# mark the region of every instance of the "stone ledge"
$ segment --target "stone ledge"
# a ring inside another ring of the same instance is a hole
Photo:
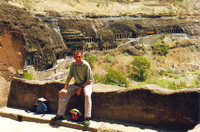
[[[101,119],[106,120],[127,122],[148,125],[170,129],[179,130],[187,130],[191,129],[199,123],[199,112],[200,88],[192,89],[172,90],[168,90],[159,88],[154,85],[147,85],[142,87],[125,89],[120,87],[97,84],[95,84],[93,88],[92,100],[93,104],[92,109],[92,115],[93,119]],[[49,103],[49,109],[53,112],[57,112],[58,100],[58,91],[64,87],[64,83],[54,82],[45,82],[29,81],[17,78],[13,78],[11,85],[10,92],[8,100],[8,107],[15,107],[24,109],[28,109],[39,97],[43,97],[47,99]],[[84,112],[83,106],[84,102],[84,96],[82,95],[77,98],[75,94],[69,102],[68,106],[66,111],[76,108]]]
[[[79,122],[72,122],[66,119],[66,120],[61,121],[57,121],[52,124],[51,118],[55,116],[54,114],[46,114],[44,115],[40,114],[28,113],[24,111],[26,110],[20,109],[6,107],[2,107],[4,108],[0,108],[0,116],[10,118],[19,121],[25,121],[41,123],[48,123],[54,125],[64,126],[67,127],[81,130],[88,131],[97,132],[101,125],[94,121],[91,121],[91,125],[89,127],[85,127]]]
[[[85,127],[79,122],[80,123],[75,123],[70,121],[66,119],[66,120],[55,122],[56,123],[52,124],[52,127],[57,126],[62,126],[75,129],[86,131],[97,132],[125,132],[131,132],[135,131],[140,132],[144,132],[149,131],[153,132],[162,131],[158,128],[155,128],[155,127],[136,124],[131,124],[123,122],[118,123],[110,121],[101,121],[91,120],[91,124],[89,127]],[[40,114],[28,113],[24,111],[26,110],[15,108],[5,107],[1,107],[3,108],[0,108],[0,116],[23,122],[24,121],[40,123],[46,123],[50,124],[51,123],[50,119],[56,115],[52,114],[46,114],[43,116]],[[167,131],[166,129],[165,131]]]

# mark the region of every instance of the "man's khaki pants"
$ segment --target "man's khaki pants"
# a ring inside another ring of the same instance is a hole
[[[58,107],[57,115],[59,115],[60,116],[65,114],[67,104],[68,104],[70,97],[74,95],[77,91],[79,87],[78,87],[74,85],[69,85],[67,89],[67,93],[59,96]],[[84,117],[91,117],[92,102],[91,98],[92,90],[92,84],[88,84],[90,85],[86,85],[83,90],[85,98],[85,113]]]

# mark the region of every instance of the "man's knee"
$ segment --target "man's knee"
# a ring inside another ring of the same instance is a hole
[[[87,85],[86,87],[85,85],[84,92],[85,96],[91,96],[92,92],[92,85]]]
[[[64,99],[68,97],[69,96],[70,96],[68,92],[67,92],[63,94],[58,94],[59,99]]]

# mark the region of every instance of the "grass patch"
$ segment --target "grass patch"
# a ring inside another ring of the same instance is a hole
[[[175,83],[175,82],[168,79],[160,79],[159,81],[158,79],[157,85],[161,87],[173,90],[178,90],[179,89],[186,88],[187,87],[186,83],[181,81],[177,83]]]
[[[192,88],[195,87],[200,87],[200,73],[194,73],[198,76],[196,78],[192,80],[191,86]]]
[[[138,82],[134,85],[130,86],[133,87],[139,87],[143,85],[150,84],[155,84],[161,87],[162,88],[164,88],[172,90],[177,90],[185,88],[195,88],[200,87],[200,73],[196,78],[192,80],[191,85],[187,85],[184,81],[175,82],[169,78],[155,77],[149,78],[147,79],[143,82]],[[182,75],[176,75],[179,76],[184,76]],[[184,75],[185,77],[185,74]]]
[[[173,72],[173,70],[171,69],[167,69],[163,74],[164,76],[168,76],[169,74]]]
[[[35,79],[32,74],[33,73],[30,73],[24,72],[23,77],[24,75],[24,79],[32,80],[36,80]]]

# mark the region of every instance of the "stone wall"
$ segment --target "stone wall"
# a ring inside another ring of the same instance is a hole
[[[10,89],[9,90],[10,86],[10,82],[5,79],[5,78],[0,75],[0,107],[6,106],[7,104],[9,91]]]
[[[145,124],[174,129],[181,130],[187,130],[193,128],[199,121],[200,92],[200,88],[192,89],[187,89],[175,91],[167,90],[159,88],[153,85],[148,86],[139,88],[129,89],[121,88],[117,88],[117,86],[110,86],[106,85],[94,84],[93,92],[92,97],[93,103],[92,112],[92,116],[94,119],[98,119],[118,121],[124,121],[128,122]],[[43,97],[48,99],[50,108],[52,112],[57,112],[57,104],[58,98],[57,94],[60,89],[64,86],[64,83],[46,81],[46,82],[33,81],[29,81],[21,79],[14,78],[12,81],[11,86],[8,103],[8,106],[11,106],[25,109],[30,107],[39,97]],[[74,107],[79,109],[83,109],[83,95],[80,96],[79,99],[75,98],[76,95],[74,95],[69,103],[68,110]],[[82,100],[81,104],[77,102]]]

